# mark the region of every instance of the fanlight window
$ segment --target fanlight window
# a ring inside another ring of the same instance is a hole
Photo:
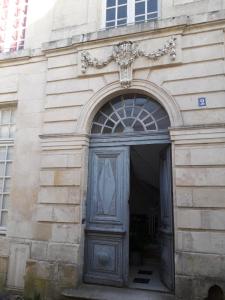
[[[102,107],[95,117],[93,121],[91,132],[93,134],[112,134],[121,133],[144,132],[154,132],[163,130],[167,130],[170,125],[170,123],[168,115],[164,109],[159,103],[152,99],[146,96],[140,95],[128,95],[124,96],[120,96],[112,100]]]

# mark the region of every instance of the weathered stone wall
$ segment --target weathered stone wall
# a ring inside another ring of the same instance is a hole
[[[142,24],[86,36],[87,42],[80,42],[79,38],[46,44],[42,51],[22,52],[18,55],[6,55],[0,59],[0,104],[6,105],[10,104],[17,105],[16,139],[15,143],[9,223],[7,235],[0,238],[0,285],[6,283],[9,287],[23,288],[25,278],[25,290],[29,296],[35,291],[40,292],[50,299],[57,296],[61,288],[76,286],[82,278],[85,207],[88,167],[88,135],[91,118],[98,107],[119,89],[119,79],[118,66],[114,62],[99,71],[90,67],[85,75],[81,72],[81,52],[86,49],[94,56],[101,58],[111,54],[112,46],[123,40],[133,40],[146,50],[154,50],[162,46],[174,34],[177,38],[177,56],[174,62],[165,56],[154,62],[141,58],[137,59],[134,65],[132,89],[140,91],[142,87],[151,94],[151,87],[159,91],[159,100],[167,107],[177,107],[180,115],[172,121],[171,137],[173,148],[174,207],[176,260],[175,264],[176,280],[176,293],[180,299],[201,299],[206,296],[208,288],[216,283],[225,288],[224,276],[225,268],[224,220],[225,162],[225,129],[224,54],[225,40],[223,16],[221,12],[204,19],[206,15],[191,19],[189,26],[183,18],[158,22],[158,29],[151,24]],[[198,104],[198,98],[203,96],[207,98],[207,106],[200,108]],[[60,22],[62,27],[70,26],[55,18],[55,30]],[[213,1],[218,9],[223,5],[225,1]],[[199,13],[201,1],[191,1],[187,5],[199,5]],[[160,93],[170,95],[167,100],[160,98]],[[87,107],[93,110],[92,116],[86,111]],[[42,41],[47,41],[51,37],[46,34]],[[175,2],[182,9],[180,1]],[[212,2],[206,1],[210,7]]]
[[[176,232],[175,240],[176,244],[176,280],[177,294],[182,299],[185,294],[187,299],[204,299],[209,288],[215,284],[225,288],[224,273],[225,268],[224,259],[224,252],[225,246],[223,237],[225,228],[224,215],[224,187],[225,183],[223,175],[225,171],[224,156],[225,147],[224,140],[225,128],[219,126],[211,127],[203,126],[200,128],[195,128],[172,132],[172,140],[174,140],[174,151],[173,155],[174,159],[174,203],[175,207],[174,212]]]

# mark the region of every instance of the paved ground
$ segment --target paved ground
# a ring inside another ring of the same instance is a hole
[[[63,295],[65,299],[84,300],[174,300],[175,298],[173,295],[164,293],[146,291],[142,290],[123,288],[117,288],[105,286],[89,285],[84,284],[77,289],[70,289],[63,291]]]

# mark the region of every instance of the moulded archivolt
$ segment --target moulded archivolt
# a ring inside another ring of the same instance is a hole
[[[120,82],[122,87],[126,88],[130,87],[132,80],[132,76],[133,70],[132,65],[135,60],[140,57],[144,57],[150,60],[157,60],[161,57],[165,55],[169,55],[172,61],[176,59],[176,37],[171,37],[163,46],[163,47],[155,51],[147,52],[139,48],[138,44],[134,42],[128,41],[124,41],[118,44],[113,46],[112,54],[103,60],[96,58],[92,57],[88,51],[83,51],[81,54],[81,65],[82,73],[86,73],[86,72],[89,67],[93,67],[99,69],[103,68],[113,61],[115,61],[119,67],[120,77]]]

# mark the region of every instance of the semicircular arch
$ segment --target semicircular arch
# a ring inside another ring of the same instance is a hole
[[[125,90],[121,88],[120,82],[114,82],[105,86],[94,94],[82,109],[81,114],[78,120],[76,128],[76,132],[83,134],[89,134],[91,129],[93,119],[102,106],[112,99],[114,97],[121,95],[133,93],[143,94],[151,98],[160,103],[167,113],[169,117],[170,121],[171,127],[174,127],[183,125],[183,121],[181,113],[179,108],[173,97],[166,91],[164,89],[149,81],[143,80],[133,80],[132,87]]]

